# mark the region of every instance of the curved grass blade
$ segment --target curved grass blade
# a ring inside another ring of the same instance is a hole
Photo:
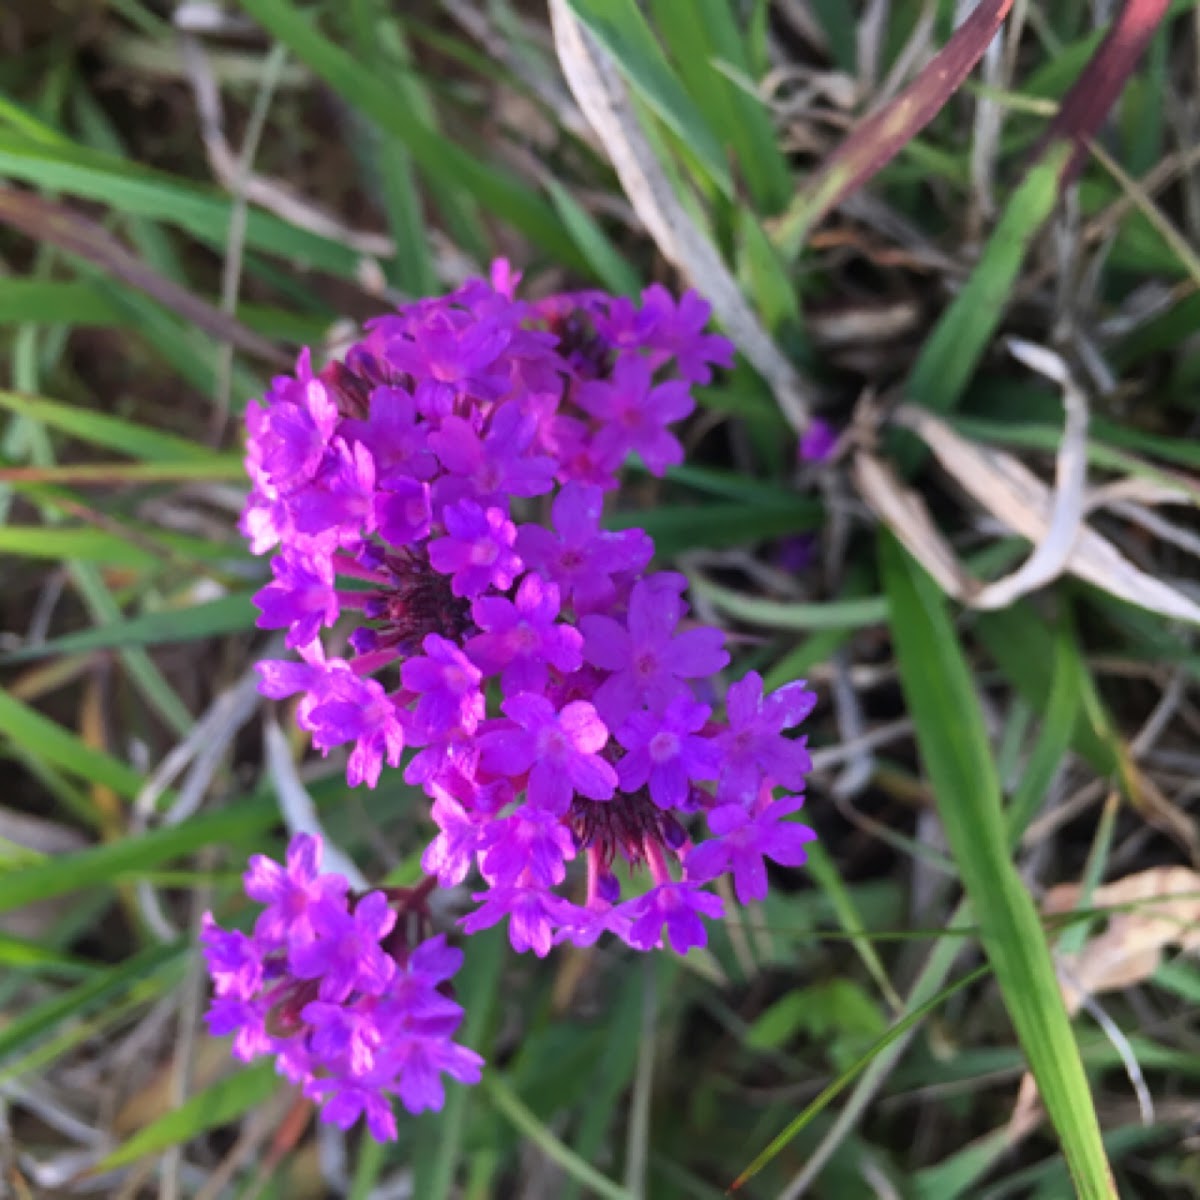
[[[557,1138],[517,1096],[502,1075],[491,1069],[485,1069],[479,1087],[498,1112],[510,1122],[548,1157],[597,1194],[610,1200],[634,1200],[633,1194],[598,1171]]]
[[[187,289],[160,274],[131,252],[115,237],[97,223],[63,205],[30,192],[0,187],[0,221],[13,227],[42,245],[51,244],[98,267],[106,274],[146,293],[198,329],[221,341],[276,367],[289,366],[289,357],[267,340],[247,329],[237,320],[204,301]]]
[[[128,959],[117,967],[103,973],[71,990],[40,1003],[9,1023],[0,1033],[0,1063],[69,1019],[76,1018],[110,1002],[180,957],[185,947],[180,942],[155,945]]]
[[[89,746],[76,735],[18,700],[5,690],[0,689],[0,736],[19,744],[23,750],[77,775],[90,782],[103,785],[125,798],[135,797],[145,782],[141,774],[113,756]],[[9,880],[5,880],[5,888],[0,894],[0,910],[7,908]]]
[[[122,452],[134,458],[157,463],[180,462],[211,463],[221,458],[218,453],[193,441],[101,412],[95,412],[42,397],[13,391],[0,390],[0,409],[25,417],[91,444]]]
[[[249,1110],[265,1104],[282,1084],[270,1060],[236,1073],[192,1095],[181,1105],[143,1127],[97,1165],[96,1171],[105,1171],[126,1165],[146,1156],[185,1142],[208,1130],[233,1121]]]
[[[907,1014],[888,1029],[862,1057],[827,1086],[751,1163],[730,1185],[728,1192],[733,1193],[756,1175],[773,1159],[862,1072],[893,1042],[915,1026],[957,992],[984,978],[991,970],[986,964],[956,981]]]
[[[248,629],[252,627],[257,614],[249,593],[237,593],[190,607],[145,613],[43,642],[0,656],[0,664],[9,665],[56,655],[184,642]]]
[[[51,147],[0,131],[0,173],[38,187],[93,200],[130,215],[153,218],[184,229],[212,246],[223,247],[227,235],[232,202],[214,189],[201,187],[114,156],[71,145]],[[360,256],[347,247],[291,225],[267,213],[251,208],[246,216],[246,244],[249,249],[262,251],[346,278],[354,278]]]
[[[261,835],[279,821],[278,808],[273,799],[262,795],[240,802],[236,807],[196,817],[176,825],[157,828],[136,838],[123,839],[70,854],[55,856],[35,865],[0,874],[0,914],[47,898],[113,882],[116,878],[141,873],[210,845],[227,845]]]
[[[918,745],[933,788],[946,837],[957,864],[1010,1017],[1059,1138],[1079,1195],[1087,1200],[1113,1200],[1117,1194],[1104,1149],[1090,1089],[1068,1015],[1064,1007],[1048,945],[1034,903],[1012,864],[997,778],[978,699],[942,595],[933,582],[888,534],[881,541],[881,568],[892,611],[892,630],[904,694],[916,727]]]
[[[1012,7],[1013,0],[982,0],[959,26],[945,46],[904,91],[866,119],[857,123],[853,132],[832,155],[805,189],[800,193],[777,224],[775,239],[785,257],[794,258],[799,252],[810,229],[823,216],[890,162],[941,110],[981,58]]]

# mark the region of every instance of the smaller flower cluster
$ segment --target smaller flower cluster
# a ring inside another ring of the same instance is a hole
[[[388,1097],[395,1094],[410,1113],[443,1107],[443,1073],[467,1085],[479,1081],[482,1058],[451,1040],[464,1011],[448,994],[448,982],[461,965],[463,956],[439,934],[410,947],[397,914],[419,912],[420,898],[410,893],[352,895],[343,875],[320,871],[321,839],[301,833],[289,845],[285,867],[261,855],[252,858],[244,878],[246,894],[264,906],[251,935],[223,929],[206,913],[201,941],[216,994],[207,1016],[213,1035],[235,1034],[234,1054],[245,1062],[269,1054],[277,1057],[277,1069],[321,1107],[321,1118],[346,1130],[365,1114],[369,1131],[378,1141],[396,1138],[396,1123]]]

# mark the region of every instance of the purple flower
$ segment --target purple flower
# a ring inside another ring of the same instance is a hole
[[[256,441],[261,468],[274,487],[286,494],[312,481],[322,463],[340,418],[336,405],[321,382],[312,376],[308,352],[304,351],[298,363],[296,380],[282,377],[275,380],[268,396],[269,407],[260,419]]]
[[[617,766],[622,791],[632,792],[648,783],[651,797],[660,808],[669,809],[683,805],[687,799],[692,780],[714,780],[720,772],[720,753],[712,741],[697,735],[712,711],[684,694],[673,699],[663,713],[633,712],[617,732],[617,740],[628,750]]]
[[[397,1091],[404,1108],[414,1115],[427,1110],[440,1110],[444,1104],[444,1087],[440,1079],[443,1072],[462,1083],[471,1085],[479,1082],[483,1061],[479,1055],[468,1048],[444,1040],[419,1037],[402,1039],[393,1050],[392,1058],[400,1072]]]
[[[345,1000],[355,991],[377,996],[384,992],[395,970],[395,963],[380,947],[379,942],[394,927],[396,915],[381,892],[373,892],[362,898],[352,913],[330,909],[321,911],[315,940],[291,945],[288,955],[289,970],[298,978],[319,980],[319,999],[336,1004]]]
[[[595,704],[609,725],[619,725],[635,707],[644,702],[663,709],[684,687],[682,680],[713,675],[728,663],[728,655],[723,648],[723,634],[717,629],[699,628],[676,634],[676,627],[685,610],[680,594],[685,582],[679,575],[660,574],[638,582],[632,590],[625,624],[610,616],[587,615],[579,622],[584,635],[584,657],[590,663],[612,673],[596,693]]]
[[[361,1079],[338,1077],[330,1079],[314,1079],[306,1091],[312,1099],[320,1101],[327,1095],[321,1108],[321,1120],[347,1131],[364,1115],[370,1135],[378,1142],[396,1141],[398,1134],[395,1118],[380,1081],[369,1075]]]
[[[464,500],[446,508],[443,517],[448,535],[429,544],[429,562],[438,573],[453,576],[451,585],[454,596],[476,597],[491,585],[502,591],[507,590],[521,570],[522,562],[512,550],[516,534],[515,526],[502,509],[493,507],[485,510],[471,500]]]
[[[549,491],[553,484],[555,465],[552,459],[528,453],[537,431],[537,419],[511,400],[494,410],[482,439],[468,420],[452,415],[444,418],[438,431],[430,435],[429,442],[448,473],[436,486],[436,500],[440,505],[465,498],[475,499],[482,504],[502,503],[510,496],[535,496]]]
[[[493,398],[502,386],[503,372],[497,361],[511,340],[512,331],[495,321],[482,320],[469,322],[456,321],[447,311],[433,311],[403,336],[386,338],[385,351],[390,365],[395,369],[438,382],[484,398]]]
[[[512,944],[544,955],[556,939],[589,944],[606,931],[643,950],[666,938],[679,951],[704,941],[703,917],[720,911],[720,901],[699,889],[700,873],[730,871],[746,896],[761,893],[765,861],[797,859],[806,834],[780,822],[772,787],[799,788],[809,764],[803,742],[786,735],[812,705],[801,684],[764,699],[757,675],[730,689],[727,722],[710,715],[728,657],[720,631],[688,622],[682,576],[646,575],[655,547],[643,529],[612,533],[601,528],[604,497],[630,453],[659,475],[683,456],[671,425],[695,409],[690,386],[732,360],[730,343],[705,331],[709,306],[692,292],[675,301],[657,284],[633,302],[592,290],[518,301],[516,272],[498,263],[489,279],[472,279],[447,296],[417,300],[369,323],[363,338],[314,377],[307,356],[247,414],[246,466],[253,487],[241,523],[256,553],[280,547],[273,580],[258,596],[263,628],[284,628],[300,662],[261,664],[263,694],[298,698],[295,718],[321,753],[348,748],[347,780],[371,785],[415,743],[402,777],[430,797],[436,832],[421,861],[436,882],[453,887],[476,868],[489,888],[465,924],[468,931],[508,918]],[[457,951],[428,949],[429,971],[409,944],[424,918],[425,887],[351,898],[344,879],[320,872],[314,844],[295,842],[286,867],[256,858],[246,886],[265,906],[252,939],[205,935],[221,1005],[210,1019],[235,1034],[246,1056],[272,1052],[280,1071],[323,1105],[325,1118],[346,1125],[364,1116],[375,1136],[394,1137],[390,1095],[414,1111],[442,1104],[444,1076],[478,1078],[478,1057],[448,1040],[463,1016],[442,985],[457,966]],[[358,627],[346,629],[353,661],[334,656],[321,641],[327,627],[359,613]],[[621,904],[622,863],[650,870],[651,893]],[[587,893],[578,907],[557,894],[575,857],[586,862]],[[682,820],[713,808],[709,841],[695,848]],[[552,528],[533,522],[550,507]]]
[[[676,953],[686,954],[692,946],[705,946],[708,937],[700,915],[715,919],[724,916],[724,908],[720,897],[701,889],[695,882],[663,882],[646,894],[629,902],[628,907],[634,921],[628,939],[635,948],[648,950],[661,944],[662,929],[665,924],[669,944]]]
[[[694,291],[686,291],[676,305],[669,292],[661,285],[654,284],[642,293],[643,307],[641,315],[644,321],[646,344],[675,356],[680,374],[685,380],[706,385],[711,379],[710,364],[725,368],[732,367],[734,346],[727,338],[703,333],[711,312],[710,305]]]
[[[374,501],[374,520],[381,537],[393,546],[405,546],[421,541],[429,534],[431,525],[431,506],[429,486],[414,479],[397,478],[391,486],[391,490],[378,492]]]
[[[837,433],[830,425],[818,418],[814,418],[810,422],[798,445],[798,458],[803,462],[822,462],[829,458],[838,442]]]
[[[396,1094],[412,1113],[443,1103],[442,1075],[477,1083],[482,1061],[476,1053],[449,1041],[464,1016],[461,1007],[440,990],[462,964],[462,954],[439,935],[419,943],[406,954],[402,940],[394,958],[386,939],[398,917],[384,893],[370,893],[348,910],[347,881],[336,873],[319,873],[319,839],[298,834],[289,847],[287,870],[256,857],[246,875],[247,891],[270,902],[251,939],[240,933],[223,931],[206,914],[201,941],[218,992],[206,1016],[214,1036],[234,1035],[234,1055],[246,1061],[273,1053],[278,1072],[322,1105],[322,1118],[347,1128],[365,1114],[371,1136],[385,1141],[397,1135],[389,1097]],[[286,921],[289,904],[310,928],[300,933]]]
[[[370,392],[370,411],[368,419],[344,421],[340,429],[342,436],[366,446],[374,459],[379,484],[386,488],[393,488],[397,483],[430,479],[437,471],[437,462],[428,444],[429,428],[418,415],[413,397],[401,387],[380,386]]]
[[[644,569],[653,555],[653,543],[642,530],[635,529],[617,533],[602,531],[599,526],[602,509],[602,494],[599,488],[571,482],[566,484],[555,499],[551,510],[555,533],[536,525],[523,525],[518,529],[517,550],[526,564],[557,584],[573,600],[577,612],[594,611],[615,598],[616,590],[612,577],[621,572],[638,572]]]
[[[482,862],[483,873],[491,884],[503,886],[524,882],[547,888],[562,883],[566,873],[565,862],[575,857],[574,843],[569,831],[557,815],[530,805],[524,805],[511,815],[489,823],[484,832],[485,851]]]
[[[329,907],[344,907],[348,881],[337,873],[320,873],[322,846],[320,837],[299,833],[292,839],[287,851],[286,868],[262,855],[252,855],[244,880],[245,893],[252,899],[267,906],[255,922],[255,937],[265,944],[310,941],[315,937],[314,915]]]
[[[323,751],[351,742],[355,745],[348,761],[347,776],[352,787],[364,782],[371,788],[378,782],[384,760],[397,767],[404,745],[404,730],[395,704],[377,681],[358,677],[347,669],[325,673],[313,698],[315,702],[301,717],[301,724],[312,733],[314,746]]]
[[[340,606],[329,565],[319,560],[305,560],[298,554],[285,552],[272,559],[271,564],[275,582],[260,590],[252,599],[261,612],[256,624],[260,629],[289,628],[286,643],[291,649],[306,645],[316,637],[322,626],[330,626],[339,618]]]
[[[737,899],[743,904],[765,899],[768,889],[765,859],[787,866],[801,866],[807,861],[806,845],[815,839],[815,832],[807,826],[783,820],[786,815],[799,809],[803,804],[803,796],[785,796],[766,805],[759,814],[753,814],[740,804],[723,805],[708,812],[708,823],[716,838],[695,846],[686,857],[687,877],[704,883],[727,871],[732,871]]]
[[[784,737],[781,731],[799,724],[815,708],[816,696],[801,682],[790,683],[764,699],[762,678],[755,672],[749,672],[744,679],[728,688],[727,703],[729,728],[718,735],[717,741],[723,755],[723,767],[717,794],[720,801],[750,803],[757,797],[761,780],[766,777],[787,788],[800,789],[812,764],[803,739],[795,740]]]
[[[200,940],[209,972],[219,996],[245,1000],[253,996],[260,986],[263,978],[262,953],[251,938],[239,931],[226,931],[217,926],[211,913],[203,914]]]
[[[667,425],[689,415],[696,406],[684,381],[670,381],[652,387],[652,366],[643,358],[627,357],[618,361],[611,381],[591,381],[580,389],[577,398],[578,405],[604,423],[596,441],[600,449],[619,453],[638,452],[650,473],[661,476],[668,466],[678,465],[683,459],[682,445],[666,429]]]
[[[344,1061],[353,1075],[362,1076],[374,1067],[376,1051],[383,1039],[372,1012],[359,1008],[347,1008],[339,1004],[314,1001],[304,1007],[301,1014],[312,1030],[310,1049],[314,1056],[327,1062]]]
[[[484,826],[470,814],[445,789],[437,788],[431,815],[440,832],[422,855],[421,866],[426,873],[436,875],[441,886],[450,887],[460,883],[465,877],[473,863],[483,837]]]
[[[271,1039],[266,1030],[266,1012],[264,1002],[242,999],[232,995],[222,996],[218,995],[205,1015],[211,1035],[215,1037],[234,1036],[232,1051],[235,1057],[244,1063],[271,1051]]]
[[[493,926],[506,917],[510,918],[509,933],[511,946],[519,953],[532,949],[538,957],[545,957],[552,947],[555,928],[565,901],[541,888],[516,886],[495,888],[472,897],[482,905],[460,921],[465,932],[470,933]]]
[[[473,601],[472,610],[476,625],[484,632],[470,639],[466,646],[467,655],[488,675],[500,674],[505,694],[512,695],[522,691],[538,692],[545,688],[550,666],[563,673],[571,673],[582,665],[582,637],[577,629],[557,621],[560,605],[558,587],[531,573],[522,580],[514,601],[499,597],[481,596]]]
[[[408,660],[402,666],[403,687],[419,696],[415,713],[417,725],[424,740],[434,740],[457,727],[467,732],[473,732],[485,713],[485,700],[480,690],[481,672],[457,645],[436,634],[429,634],[424,641],[425,656]]]
[[[599,753],[608,741],[608,730],[591,704],[580,700],[569,703],[558,713],[546,697],[528,692],[507,699],[501,707],[512,723],[507,728],[484,734],[480,739],[481,762],[486,769],[512,778],[528,774],[527,793],[529,802],[559,816],[566,812],[575,791],[593,800],[606,800],[612,797],[617,780],[616,770]]]
[[[290,503],[298,531],[311,535],[321,535],[335,543],[346,543],[374,530],[375,515],[374,508],[375,480],[374,462],[369,451],[360,442],[352,446],[338,438],[320,473],[310,485],[297,492]]]

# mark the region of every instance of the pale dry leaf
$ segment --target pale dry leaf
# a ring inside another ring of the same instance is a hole
[[[572,13],[566,0],[550,0],[550,10],[557,54],[566,80],[579,105],[603,145],[631,205],[664,256],[712,306],[715,316],[738,348],[770,386],[786,418],[798,433],[809,425],[809,387],[767,333],[713,244],[682,204],[639,123],[623,79],[605,51]]]
[[[894,413],[896,422],[918,434],[957,483],[995,519],[1041,548],[1055,528],[1067,531],[1051,540],[1051,549],[1039,558],[1038,549],[1018,572],[989,586],[979,583],[965,571],[934,524],[921,498],[863,451],[856,456],[855,471],[863,499],[926,568],[947,594],[971,607],[998,607],[1051,580],[1046,574],[1062,555],[1062,569],[1136,606],[1175,619],[1200,625],[1200,607],[1178,590],[1140,570],[1084,522],[1079,522],[1068,551],[1063,555],[1071,527],[1065,518],[1055,526],[1055,494],[1013,455],[968,441],[931,413],[906,404]],[[1074,492],[1060,505],[1075,508]],[[1061,481],[1064,467],[1060,456],[1059,471]],[[1037,571],[1028,570],[1037,559]]]
[[[1163,950],[1172,943],[1184,950],[1200,949],[1200,873],[1185,867],[1159,867],[1140,872],[1093,890],[1091,908],[1115,909],[1104,932],[1089,940],[1080,953],[1063,957],[1078,987],[1093,995],[1143,982],[1157,968]],[[1079,900],[1081,889],[1076,884],[1064,884],[1049,890],[1042,905],[1045,912],[1054,913],[1071,911]],[[1072,1012],[1079,1007],[1063,989]]]

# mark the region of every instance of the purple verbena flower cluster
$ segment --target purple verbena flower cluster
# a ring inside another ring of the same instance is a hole
[[[766,862],[800,865],[813,832],[794,820],[810,763],[803,739],[790,736],[816,702],[802,682],[766,695],[755,672],[728,688],[725,720],[714,715],[708,683],[730,661],[721,632],[690,620],[683,575],[649,569],[655,546],[645,530],[602,528],[602,502],[631,453],[655,476],[683,460],[683,448],[668,426],[693,412],[692,387],[733,362],[730,342],[705,332],[710,308],[692,292],[677,302],[659,285],[645,290],[640,303],[595,292],[564,293],[534,302],[516,298],[517,275],[498,262],[490,277],[374,320],[345,358],[314,372],[308,354],[249,411],[247,465],[254,485],[242,526],[256,553],[272,552],[273,581],[257,595],[261,627],[284,629],[297,660],[261,662],[262,692],[276,700],[297,696],[296,717],[321,752],[347,747],[349,782],[371,786],[409,750],[403,778],[427,792],[437,833],[421,860],[431,882],[454,887],[475,871],[484,883],[462,925],[468,934],[506,919],[513,948],[545,955],[557,941],[589,945],[607,931],[642,951],[668,943],[679,954],[706,942],[704,919],[723,915],[722,899],[705,885],[728,873],[741,903],[766,897]],[[378,892],[347,906],[343,884],[299,866],[280,883],[260,862],[246,879],[251,896],[269,904],[253,939],[209,929],[209,954],[218,988],[213,1028],[238,1032],[239,1054],[273,1051],[312,1095],[332,1092],[325,1115],[342,1124],[364,1110],[375,1133],[390,1128],[374,1097],[393,1089],[409,1107],[432,1102],[438,1069],[465,1079],[478,1064],[449,1043],[445,999],[438,992],[454,953],[436,940],[401,960],[380,952],[390,929],[387,900]],[[400,1067],[389,1048],[395,1022],[431,1021],[438,1033]],[[283,1043],[266,1032],[266,1013],[282,1003],[296,1035]],[[432,1013],[413,1016],[407,996],[419,988]],[[586,883],[576,891],[568,867],[582,859]],[[389,999],[403,977],[405,1003]]]
[[[396,1124],[387,1096],[395,1094],[410,1113],[443,1107],[442,1073],[468,1084],[478,1082],[483,1060],[473,1051],[450,1040],[464,1013],[447,993],[447,984],[464,957],[439,934],[410,947],[397,911],[420,908],[414,894],[373,892],[352,898],[344,876],[320,872],[321,840],[303,833],[292,840],[285,867],[261,855],[253,857],[244,878],[246,894],[265,906],[251,934],[224,930],[206,913],[201,939],[216,995],[206,1017],[214,1035],[235,1034],[234,1054],[245,1062],[270,1053],[276,1057],[278,1070],[321,1106],[321,1118],[346,1130],[365,1114],[369,1132],[379,1141],[396,1138]]]

